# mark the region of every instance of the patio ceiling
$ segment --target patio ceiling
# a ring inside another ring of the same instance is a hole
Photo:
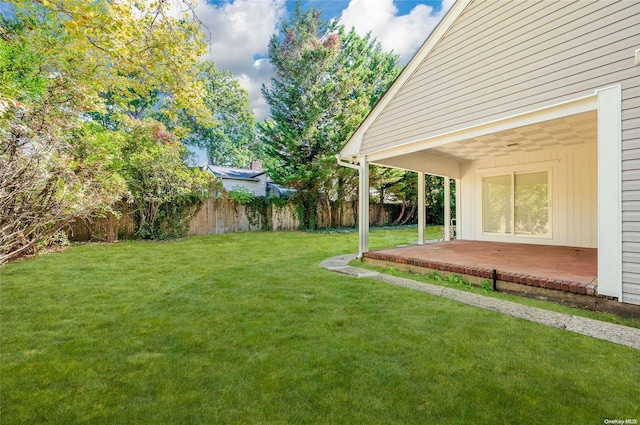
[[[597,142],[597,114],[595,110],[511,129],[447,144],[432,148],[426,151],[430,155],[456,162],[462,162],[516,154],[533,152]]]

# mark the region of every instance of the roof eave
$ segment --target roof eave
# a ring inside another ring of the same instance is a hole
[[[473,0],[457,0],[445,16],[427,38],[424,43],[405,67],[390,87],[381,98],[350,138],[340,152],[341,156],[345,158],[352,158],[361,156],[362,147],[365,133],[382,112],[409,79],[446,33],[462,12]]]
[[[223,180],[232,180],[243,181],[256,182],[260,182],[260,179],[256,178],[245,177],[241,177],[221,176],[216,176],[219,178]]]

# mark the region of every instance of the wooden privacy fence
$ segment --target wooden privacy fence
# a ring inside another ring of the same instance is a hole
[[[290,205],[281,207],[274,205],[265,205],[261,208],[255,208],[250,205],[246,206],[225,198],[211,198],[204,201],[202,207],[191,221],[189,235],[195,235],[218,234],[247,231],[270,230],[294,230],[300,226],[296,216],[294,207]]]
[[[298,229],[300,225],[295,205],[280,206],[269,204],[256,207],[251,205],[245,206],[226,198],[210,198],[203,201],[202,207],[191,220],[189,226],[189,235],[201,235],[264,230],[282,231]],[[135,221],[127,210],[117,217],[110,213],[105,217],[100,217],[89,219],[79,219],[68,226],[67,233],[70,241],[105,241],[109,242],[133,238],[135,231]],[[330,227],[330,222],[339,223],[343,227],[354,227],[357,223],[356,202],[346,202],[339,207],[335,204],[319,203],[317,210],[317,224],[319,228]],[[394,218],[398,206],[373,204],[370,207],[371,225],[384,225],[390,223]]]
[[[67,226],[67,236],[70,241],[84,242],[85,241],[98,241],[113,242],[122,239],[128,239],[132,237],[135,231],[135,222],[130,213],[126,212],[118,216],[108,212],[107,217],[98,217],[87,219],[79,219]]]

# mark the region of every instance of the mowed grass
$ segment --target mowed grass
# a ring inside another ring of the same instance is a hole
[[[0,267],[1,380],[0,385],[0,424],[449,424],[603,424],[605,419],[640,419],[640,351],[369,280],[352,278],[323,270],[317,265],[325,258],[357,250],[357,234],[316,234],[291,232],[215,235],[162,243],[129,242],[110,245],[77,245],[60,254],[52,254]],[[415,229],[372,231],[371,248],[408,243],[416,239]]]

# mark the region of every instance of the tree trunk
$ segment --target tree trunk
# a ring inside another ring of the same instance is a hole
[[[394,222],[392,224],[393,226],[398,225],[404,214],[406,207],[406,200],[404,199],[403,198],[402,203],[401,210],[398,216]]]
[[[376,225],[383,225],[384,223],[384,187],[380,187],[379,190],[380,194],[380,198],[377,206],[378,210],[376,215]]]
[[[315,230],[317,225],[316,220],[317,196],[312,194],[307,194],[302,201],[303,213],[302,228],[308,230]]]
[[[401,224],[403,225],[407,223],[413,216],[416,210],[416,205],[415,202],[412,206],[411,210],[407,217],[405,219]]]
[[[328,214],[326,226],[327,228],[331,228],[333,226],[332,217],[332,212],[331,203],[329,197],[330,196],[326,196],[326,202]]]

